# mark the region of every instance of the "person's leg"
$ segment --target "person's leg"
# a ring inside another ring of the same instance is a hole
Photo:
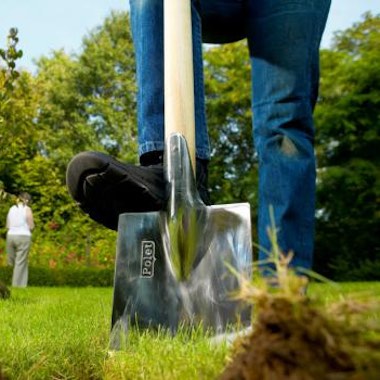
[[[198,0],[199,7],[202,21],[202,36],[203,42],[208,43],[222,44],[225,43],[234,42],[246,38],[246,24],[244,21],[247,16],[246,9],[245,0]]]
[[[17,236],[16,244],[17,248],[15,264],[13,269],[12,286],[17,287],[26,287],[28,280],[28,258],[31,241],[31,237],[27,236]]]
[[[163,0],[130,0],[131,12],[131,23],[136,55],[136,65],[138,92],[138,128],[140,167],[122,163],[107,155],[96,152],[83,152],[73,158],[67,168],[67,184],[70,195],[77,201],[79,205],[91,218],[109,228],[117,230],[119,214],[126,212],[137,212],[156,211],[164,208],[167,195],[162,163],[164,144],[164,129],[163,46]],[[192,9],[193,21],[193,48],[194,54],[196,145],[197,166],[196,170],[198,191],[204,203],[210,204],[207,185],[207,169],[209,157],[209,146],[205,115],[200,16],[193,5]]]
[[[163,45],[163,0],[130,0],[130,17],[136,57],[136,70],[138,94],[138,130],[139,154],[143,155],[149,152],[164,150],[164,68]],[[204,101],[203,65],[202,52],[201,21],[196,7],[192,5],[193,50],[194,74],[196,141],[196,156],[201,159],[208,160],[210,155]]]
[[[163,69],[163,0],[130,0],[130,21],[135,51],[136,67],[137,97],[138,133],[139,151],[139,155],[153,151],[163,151],[164,147],[164,101],[163,88],[164,84]]]
[[[7,235],[6,242],[7,261],[7,265],[10,266],[14,266],[16,255],[16,251],[15,247],[14,236],[12,235]]]
[[[252,68],[254,139],[259,161],[259,214],[258,225],[260,250],[259,259],[267,259],[266,250],[271,250],[267,229],[271,224],[269,209],[272,205],[274,210],[274,222],[278,230],[278,240],[280,248],[285,252],[294,251],[294,256],[291,265],[297,267],[310,268],[312,264],[314,237],[316,170],[313,144],[314,140],[314,132],[312,114],[318,88],[318,51],[328,12],[330,0],[274,0],[268,1],[248,0],[248,35]]]

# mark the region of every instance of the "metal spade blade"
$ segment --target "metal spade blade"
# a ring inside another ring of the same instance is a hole
[[[166,211],[142,213],[127,213],[120,215],[119,220],[113,304],[111,348],[119,349],[121,336],[126,333],[130,324],[141,328],[161,326],[175,332],[180,325],[194,326],[200,323],[206,328],[210,328],[217,332],[223,332],[229,324],[240,322],[244,325],[249,323],[250,309],[230,297],[239,288],[239,279],[228,267],[245,276],[250,277],[252,262],[250,212],[249,203],[211,206],[205,206],[198,195],[186,141],[182,135],[175,132],[166,143],[164,170],[168,181],[169,200]]]

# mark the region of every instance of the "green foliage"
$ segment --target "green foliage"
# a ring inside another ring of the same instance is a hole
[[[66,287],[109,287],[113,286],[113,280],[114,270],[111,268],[106,269],[102,268],[86,267],[75,266],[71,267],[57,268],[53,269],[45,266],[29,266],[29,273],[28,286],[53,287],[65,286]],[[11,281],[13,268],[7,266],[5,267],[0,267],[0,278],[4,283],[11,284]]]
[[[211,48],[205,52],[205,70],[206,106],[211,148],[211,163],[209,173],[209,183],[211,190],[212,203],[224,203],[249,202],[251,206],[252,223],[254,239],[257,240],[255,227],[257,218],[257,188],[258,178],[252,136],[251,94],[250,65],[247,47],[245,41]]]
[[[44,230],[35,232],[29,259],[32,265],[45,266],[51,268],[59,268],[81,266],[90,266],[98,268],[113,268],[116,250],[116,233],[99,227],[93,222],[82,216],[76,220],[73,218],[68,225],[60,226],[57,222],[51,221]]]
[[[18,32],[17,28],[11,28],[8,35],[7,40],[7,49],[0,49],[0,58],[5,64],[5,68],[1,67],[1,81],[0,104],[7,100],[7,92],[11,92],[14,89],[13,82],[18,78],[19,74],[16,69],[16,65],[15,61],[20,58],[21,58],[23,54],[22,50],[18,50],[17,45],[19,41],[17,36]]]
[[[82,48],[77,55],[69,55],[62,51],[54,51],[51,56],[39,58],[37,73],[17,72],[16,64],[22,53],[17,48],[18,39],[16,29],[10,32],[7,47],[0,52],[0,265],[5,263],[4,246],[5,218],[13,197],[3,195],[27,191],[32,194],[36,226],[30,258],[31,265],[59,268],[76,265],[112,268],[114,261],[116,234],[96,224],[80,211],[67,192],[65,184],[65,170],[72,156],[84,150],[96,150],[112,154],[118,158],[132,163],[137,161],[136,90],[133,46],[127,13],[113,13],[83,39]],[[316,129],[316,149],[318,160],[318,203],[315,270],[332,278],[339,278],[344,272],[363,267],[365,262],[378,261],[380,252],[379,236],[380,224],[379,202],[380,96],[380,16],[366,14],[360,22],[337,34],[332,49],[322,51],[320,99],[315,113]],[[212,47],[205,52],[205,73],[208,120],[212,152],[209,181],[213,203],[251,202],[253,234],[256,241],[257,193],[257,163],[252,142],[251,113],[250,64],[245,42]]]
[[[83,98],[78,90],[77,74],[80,69],[79,63],[71,57],[67,55],[62,51],[56,51],[51,58],[42,57],[38,62],[38,71],[35,79],[37,88],[36,89],[40,96],[39,105],[39,111],[35,121],[38,126],[41,136],[39,147],[39,153],[50,161],[64,174],[65,167],[74,154],[82,150],[87,150],[92,146],[96,149],[100,149],[100,145],[97,141],[96,134],[88,124],[88,115],[86,115],[84,108],[85,107]],[[61,185],[64,179],[63,176]]]
[[[134,66],[133,50],[127,13],[112,13],[103,24],[84,38],[82,53],[77,57],[68,55],[61,51],[53,52],[52,56],[39,58],[37,74],[33,77],[25,71],[15,78],[12,92],[7,91],[8,101],[2,113],[2,120],[6,128],[2,129],[0,171],[1,189],[14,194],[27,190],[32,196],[32,206],[36,226],[30,258],[31,262],[46,266],[87,265],[110,268],[113,264],[116,235],[93,222],[80,211],[67,192],[65,184],[65,173],[68,162],[76,154],[84,150],[104,151],[134,163],[137,157],[135,103]],[[5,232],[4,224],[7,211],[13,202],[9,197],[0,202],[0,226],[2,237]],[[0,247],[5,245],[0,238]]]
[[[81,55],[72,58],[61,51],[55,52],[52,58],[43,57],[38,62],[37,80],[42,98],[37,122],[45,132],[41,150],[63,173],[68,162],[74,154],[84,150],[93,150],[104,151],[122,159],[133,161],[137,159],[135,102],[134,61],[132,41],[129,29],[129,22],[127,13],[113,13],[105,20],[103,25],[95,29],[84,38]]]
[[[379,202],[380,198],[380,157],[378,153],[380,149],[380,72],[379,68],[380,56],[380,15],[365,14],[362,22],[356,24],[351,28],[336,35],[335,42],[332,50],[324,51],[321,58],[322,72],[320,99],[315,115],[317,135],[317,151],[319,171],[318,201],[319,215],[317,226],[316,255],[316,270],[330,277],[348,279],[344,274],[356,270],[356,280],[360,272],[356,269],[366,262],[380,259],[380,248],[379,234],[380,226]],[[363,277],[367,271],[362,270]]]
[[[7,47],[6,49],[0,49],[0,150],[1,154],[0,169],[0,180],[2,187],[9,191],[14,190],[13,182],[14,172],[15,168],[19,162],[28,157],[35,147],[35,140],[31,121],[35,115],[35,97],[31,88],[32,77],[27,73],[19,73],[16,69],[16,62],[22,55],[22,51],[17,49],[18,38],[17,35],[17,29],[13,28],[9,32]]]
[[[77,74],[78,89],[84,101],[84,110],[90,126],[96,134],[96,138],[102,145],[102,149],[109,153],[126,161],[136,162],[137,156],[136,98],[135,67],[134,52],[129,24],[128,14],[121,12],[117,13],[113,12],[105,21],[103,25],[92,32],[83,40],[83,51],[78,60],[80,69]]]
[[[380,281],[380,260],[376,259],[372,260],[368,259],[360,260],[358,266],[354,266],[349,263],[344,257],[337,257],[332,266],[335,271],[336,275],[334,275],[342,281],[361,281],[364,277],[368,281]]]
[[[250,103],[250,65],[246,44],[239,42],[209,49],[205,54],[205,76],[207,105],[207,113],[212,154],[212,164],[210,170],[210,182],[213,197],[219,202],[228,202],[245,200],[254,204],[256,199],[255,192],[252,191],[257,182],[254,170],[252,135],[252,117]],[[237,187],[236,180],[240,181]]]

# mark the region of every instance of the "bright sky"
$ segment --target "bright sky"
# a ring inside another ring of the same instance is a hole
[[[43,55],[48,55],[53,50],[64,48],[67,53],[79,52],[82,39],[93,28],[102,24],[105,17],[113,10],[127,10],[129,6],[129,0],[65,0],[61,1],[51,0],[0,0],[0,47],[5,47],[7,34],[11,27],[17,27],[19,31],[19,48],[23,50],[25,56],[18,61],[18,65],[33,71],[33,60]],[[332,5],[321,47],[329,47],[333,32],[345,29],[361,19],[361,15],[366,11],[370,11],[374,14],[380,14],[380,0],[332,0]]]

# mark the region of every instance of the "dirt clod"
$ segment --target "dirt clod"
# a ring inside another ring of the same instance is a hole
[[[352,354],[352,345],[354,344],[355,334],[345,335],[346,328],[342,323],[329,318],[310,304],[306,298],[295,302],[285,297],[274,297],[267,295],[266,299],[261,299],[259,312],[251,334],[235,344],[235,353],[232,360],[218,380],[281,380],[285,379],[304,380],[339,380],[344,379],[359,380],[375,379],[376,368],[368,368],[359,365]]]
[[[0,299],[8,299],[10,296],[10,291],[6,285],[0,281]]]

